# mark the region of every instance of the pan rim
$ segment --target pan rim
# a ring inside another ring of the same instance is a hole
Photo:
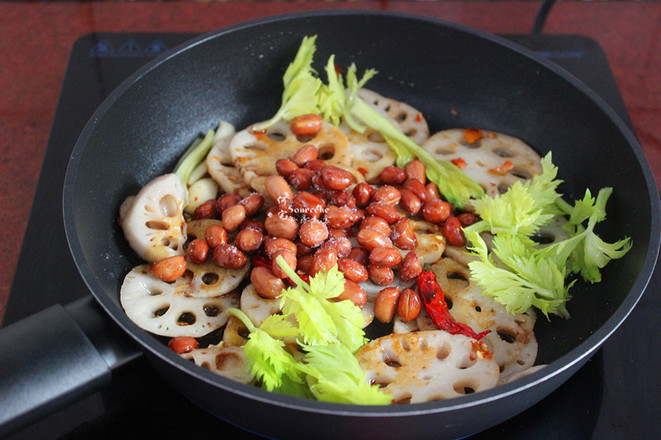
[[[608,337],[613,334],[631,312],[644,293],[655,267],[659,252],[659,240],[661,229],[659,194],[650,166],[634,133],[622,119],[602,98],[567,71],[527,49],[502,37],[462,25],[435,18],[399,12],[364,10],[328,10],[289,13],[255,19],[225,27],[196,37],[151,61],[130,76],[106,98],[85,126],[75,146],[67,168],[63,191],[63,213],[67,241],[77,267],[86,285],[103,308],[141,347],[171,365],[213,386],[274,405],[305,411],[335,415],[356,415],[378,417],[411,416],[420,413],[443,413],[472,407],[504,398],[522,392],[563,373],[592,356]],[[93,271],[82,257],[82,247],[77,237],[73,212],[73,190],[77,176],[76,172],[87,141],[106,112],[123,94],[146,74],[164,62],[196,46],[229,33],[256,26],[305,18],[360,15],[383,16],[409,20],[417,20],[466,32],[504,46],[529,58],[562,77],[599,106],[627,140],[637,159],[647,186],[652,217],[650,236],[658,238],[649,244],[643,265],[629,293],[616,310],[600,328],[567,353],[552,362],[545,368],[517,381],[482,392],[460,398],[402,406],[394,405],[384,407],[364,406],[320,402],[272,393],[247,385],[235,382],[200,368],[191,368],[190,363],[173,353],[147,333],[128,320],[116,303],[96,293],[103,290],[97,283]],[[635,290],[640,294],[631,295]]]

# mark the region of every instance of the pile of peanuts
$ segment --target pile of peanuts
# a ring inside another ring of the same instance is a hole
[[[319,158],[318,148],[306,143],[289,159],[281,159],[276,162],[277,175],[266,177],[265,190],[273,204],[264,210],[265,198],[257,192],[245,197],[229,193],[200,205],[193,214],[193,219],[221,218],[222,226],[215,224],[206,229],[205,238],[196,238],[187,245],[186,252],[192,262],[200,264],[209,258],[220,267],[234,269],[244,267],[250,256],[253,267],[249,278],[258,294],[265,298],[276,298],[290,280],[275,260],[279,255],[296,273],[312,276],[321,271],[326,271],[336,265],[345,276],[345,289],[336,300],[350,300],[361,308],[367,303],[366,293],[359,283],[369,280],[383,288],[375,299],[375,317],[383,322],[391,322],[396,311],[402,320],[409,321],[417,317],[421,309],[421,299],[415,290],[390,286],[396,275],[404,281],[414,280],[423,269],[416,253],[417,239],[410,222],[410,217],[419,216],[437,225],[450,244],[463,246],[465,241],[461,227],[476,221],[475,216],[466,212],[453,217],[453,205],[441,199],[436,184],[426,182],[425,165],[419,160],[410,161],[404,169],[394,166],[386,167],[379,176],[381,185],[373,185],[363,182],[357,183],[350,171],[328,164]],[[350,240],[353,236],[359,245],[354,247]],[[228,238],[235,233],[233,244]],[[402,257],[400,250],[409,251]]]

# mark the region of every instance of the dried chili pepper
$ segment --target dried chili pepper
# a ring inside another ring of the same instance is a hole
[[[419,275],[417,280],[418,288],[421,299],[422,299],[427,313],[438,328],[446,331],[452,334],[460,334],[479,340],[491,331],[489,330],[477,333],[471,329],[468,325],[454,320],[449,311],[444,296],[443,290],[437,282],[435,275],[432,271],[426,270]]]

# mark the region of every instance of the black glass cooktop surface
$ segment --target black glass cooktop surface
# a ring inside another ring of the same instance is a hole
[[[103,99],[131,73],[157,55],[185,41],[195,35],[176,33],[149,34],[114,33],[86,35],[73,46],[33,205],[3,323],[8,325],[55,303],[65,304],[89,294],[76,269],[65,239],[61,208],[61,190],[69,155],[83,126]],[[657,293],[661,280],[657,271],[641,301],[629,318],[581,370],[550,396],[520,415],[487,431],[474,435],[470,439],[645,439],[660,438],[657,420],[661,406],[661,356],[654,337],[661,329],[658,318],[661,312],[661,302]],[[141,359],[115,372],[110,386],[15,435],[12,439],[190,438],[253,439],[257,436],[227,423],[203,411],[177,393]],[[595,90],[629,123],[629,119],[604,53],[595,41],[578,35],[518,35],[507,37],[528,47],[569,70]],[[42,262],[41,269],[36,272],[30,262],[38,260]]]

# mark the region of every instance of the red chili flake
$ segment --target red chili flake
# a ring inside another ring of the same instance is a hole
[[[490,174],[494,175],[503,176],[507,175],[514,167],[511,161],[507,160],[506,160],[503,164],[498,167],[492,168],[487,170]]]
[[[366,176],[367,172],[368,171],[364,168],[360,167],[356,169],[358,170],[357,171],[363,175],[364,176]]]
[[[422,115],[421,113],[417,113],[415,117],[415,121],[417,122],[421,122],[422,120]]]
[[[469,356],[470,360],[483,359],[493,359],[493,354],[489,351],[488,347],[484,342],[480,341],[471,341],[471,351]]]
[[[334,66],[335,71],[337,75],[341,75],[342,73],[342,69],[340,65],[336,64]]]
[[[436,326],[440,329],[445,330],[452,334],[461,334],[472,338],[478,340],[482,339],[486,334],[490,333],[490,329],[477,334],[468,325],[454,320],[447,307],[442,289],[436,280],[435,275],[432,271],[426,270],[421,273],[418,277],[417,282],[419,293],[422,299],[427,313]]]
[[[466,166],[466,162],[464,159],[460,158],[454,158],[456,159],[452,159],[451,162],[460,169],[465,167]]]
[[[469,128],[470,129],[464,129],[464,135],[465,139],[468,144],[471,144],[483,138],[483,134],[481,130],[477,129],[473,129]]]

